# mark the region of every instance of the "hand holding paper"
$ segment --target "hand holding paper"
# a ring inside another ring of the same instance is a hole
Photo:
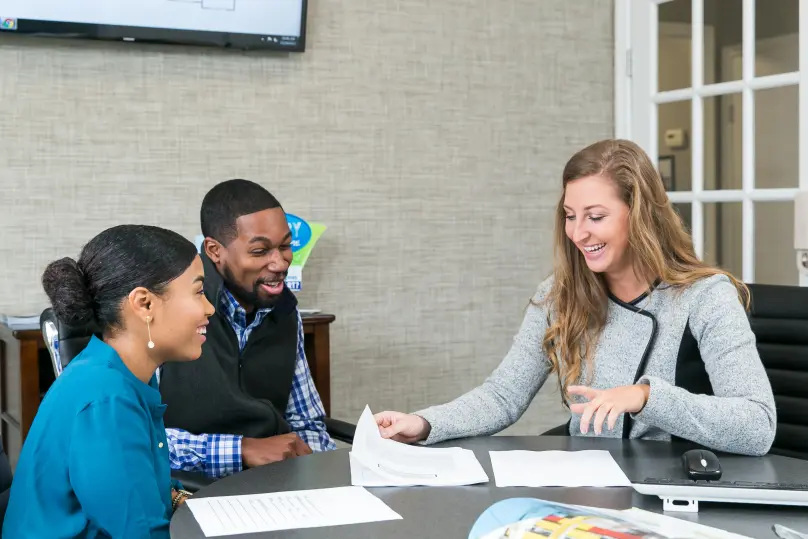
[[[412,486],[419,485],[448,486],[467,485],[488,482],[488,477],[472,451],[460,448],[431,448],[411,446],[382,437],[373,415],[367,406],[358,421],[350,456],[351,477],[353,485],[372,486]]]
[[[424,419],[416,415],[392,411],[388,411],[373,415],[380,429],[383,438],[388,439],[407,444],[411,444],[427,439],[430,429],[430,424]]]

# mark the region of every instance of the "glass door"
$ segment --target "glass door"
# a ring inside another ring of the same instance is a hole
[[[808,39],[801,37],[800,27],[808,25],[808,0],[616,0],[616,136],[634,140],[657,160],[672,202],[692,232],[697,255],[728,270],[746,282],[808,286],[808,278],[799,276],[794,247],[794,199],[799,189],[808,190],[808,168],[802,156],[808,156],[808,85],[799,64],[808,60]]]

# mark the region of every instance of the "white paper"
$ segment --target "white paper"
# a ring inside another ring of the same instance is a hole
[[[565,487],[588,487],[631,486],[629,479],[608,452],[603,450],[578,451],[491,451],[490,456],[497,487],[550,487],[554,486]]]
[[[358,422],[351,451],[349,455],[352,484],[372,487],[393,486],[454,486],[475,484],[488,482],[489,478],[472,451],[460,448],[433,448],[409,445],[383,438],[370,409],[366,406]]]
[[[282,530],[344,525],[402,519],[382,501],[361,487],[338,487],[338,488],[206,498],[189,498],[186,502],[206,537],[266,532]]]

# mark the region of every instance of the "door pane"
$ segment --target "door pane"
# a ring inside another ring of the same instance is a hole
[[[742,172],[741,148],[742,144],[742,98],[740,93],[704,98],[703,102],[704,122],[704,190],[742,189]]]
[[[799,183],[799,157],[798,140],[799,124],[798,86],[790,86],[755,91],[755,188],[768,188],[797,187]]]
[[[704,261],[710,264],[718,266],[730,272],[738,279],[742,279],[742,205],[739,201],[730,203],[704,203]]]
[[[691,121],[691,100],[677,102],[658,104],[658,146],[660,154],[658,158],[659,168],[668,191],[689,191],[691,187],[691,150],[690,143]]]
[[[692,234],[692,203],[675,203],[671,205],[680,217],[688,233]]]
[[[659,32],[658,41],[658,91],[665,91],[690,87],[692,78],[691,67],[691,46],[692,42],[691,15],[691,0],[673,0],[660,5],[658,9]]]
[[[755,282],[766,284],[799,285],[799,275],[796,265],[796,257],[794,247],[794,202],[758,202],[754,204],[755,214]]]
[[[799,22],[799,0],[757,0],[755,10],[756,15],[755,26],[756,41],[755,45],[756,49],[755,75],[759,76],[798,71],[799,67],[799,49],[798,44]]]
[[[742,75],[724,67],[724,58],[729,55],[737,56],[740,60],[742,53],[742,40],[743,12],[742,8],[743,0],[704,0],[704,81],[706,85],[712,82],[723,82],[743,79]],[[765,0],[758,0],[758,5]]]

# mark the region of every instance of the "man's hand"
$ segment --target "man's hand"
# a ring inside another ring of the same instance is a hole
[[[313,450],[295,433],[290,433],[267,438],[242,438],[242,462],[245,467],[252,468],[298,456],[311,454]]]
[[[570,386],[567,391],[572,395],[581,395],[590,402],[572,404],[570,408],[572,412],[581,415],[580,424],[581,433],[587,434],[591,422],[596,435],[602,434],[603,423],[607,421],[608,429],[612,430],[621,414],[626,413],[639,413],[644,407],[650,395],[650,386],[646,384],[638,384],[636,385],[618,387],[606,390],[600,390],[582,386]]]

